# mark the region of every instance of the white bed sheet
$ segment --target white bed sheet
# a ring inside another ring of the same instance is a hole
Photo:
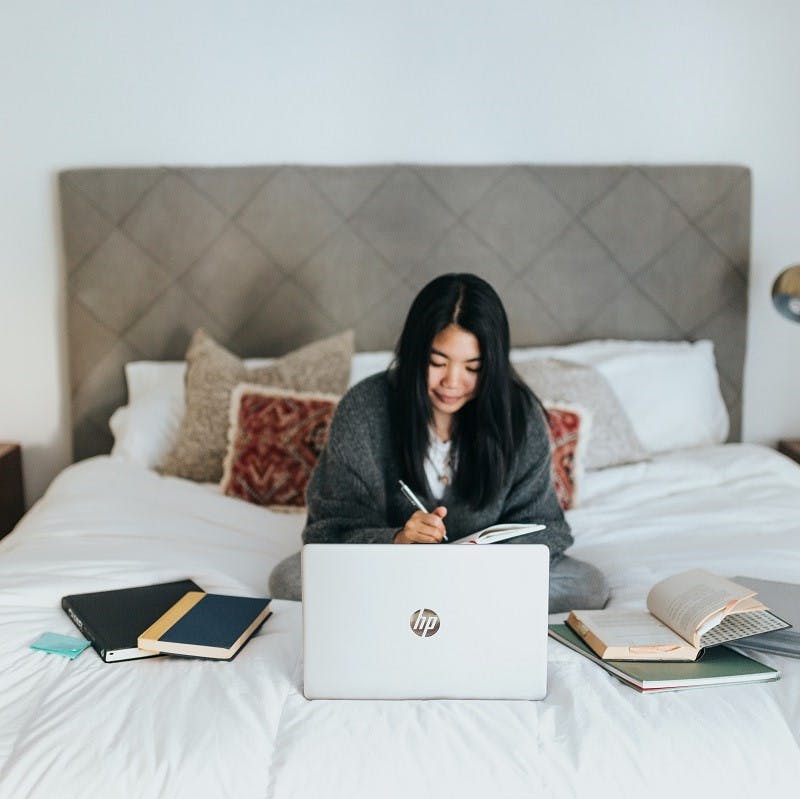
[[[785,674],[778,683],[641,696],[578,655],[550,640],[548,694],[544,701],[309,702],[302,697],[300,604],[275,601],[273,617],[231,664],[164,658],[105,665],[91,649],[73,661],[28,650],[28,643],[43,631],[75,633],[59,606],[61,595],[191,577],[209,591],[263,595],[271,566],[298,548],[303,515],[276,514],[221,495],[213,488],[157,475],[120,458],[102,457],[69,467],[0,549],[0,797],[89,796],[101,791],[123,797],[351,797],[674,796],[778,794],[794,795],[800,780],[800,660],[758,654]],[[639,606],[653,581],[687,567],[800,582],[800,468],[768,449],[745,445],[729,445],[662,455],[650,462],[587,474],[582,506],[569,514],[577,542],[571,553],[601,566],[612,581],[613,604]]]

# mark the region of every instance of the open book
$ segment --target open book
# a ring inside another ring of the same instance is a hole
[[[725,646],[714,648],[698,661],[684,662],[671,662],[613,661],[600,658],[568,627],[562,624],[550,624],[547,631],[551,637],[597,664],[626,684],[643,693],[647,694],[716,685],[770,681],[780,679],[780,672]]]
[[[470,535],[464,537],[452,543],[459,544],[488,544],[495,543],[526,534],[540,531],[545,529],[545,525],[539,524],[498,524],[483,529]]]
[[[700,569],[695,569],[666,578],[653,587],[647,597],[648,612],[626,609],[571,611],[566,623],[604,660],[696,660],[703,648],[791,626],[773,614],[756,597],[756,592],[732,581]]]

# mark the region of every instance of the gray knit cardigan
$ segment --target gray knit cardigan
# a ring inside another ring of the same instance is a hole
[[[414,510],[399,490],[398,480],[403,478],[400,460],[393,444],[392,425],[389,410],[389,384],[387,372],[364,380],[349,390],[340,401],[330,428],[329,438],[308,487],[307,495],[308,515],[303,537],[304,543],[391,543]],[[437,501],[427,491],[419,496],[429,509],[442,504],[448,509],[444,521],[450,542],[495,523],[545,523],[546,530],[512,539],[509,543],[544,543],[550,548],[551,560],[561,554],[573,540],[552,484],[549,439],[544,419],[537,406],[529,412],[526,437],[520,442],[506,484],[494,500],[479,510],[472,509],[447,486],[443,497]]]

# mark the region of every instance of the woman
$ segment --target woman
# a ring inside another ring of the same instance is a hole
[[[489,283],[472,274],[448,274],[435,279],[423,288],[411,306],[397,347],[394,368],[358,383],[341,399],[332,423],[328,441],[307,490],[308,517],[303,536],[304,543],[436,544],[453,541],[496,523],[543,523],[546,529],[504,542],[510,544],[543,543],[551,549],[550,611],[604,606],[608,596],[606,581],[596,568],[562,555],[573,540],[552,484],[549,439],[542,406],[509,365],[509,325],[501,300]],[[278,565],[269,579],[273,597],[300,599],[300,553]],[[408,484],[430,512],[414,510],[400,489],[399,479]]]

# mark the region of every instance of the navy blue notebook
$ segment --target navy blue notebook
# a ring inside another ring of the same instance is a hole
[[[190,591],[138,637],[138,645],[140,649],[167,654],[230,660],[270,615],[269,604],[271,600],[267,598],[242,597]]]

